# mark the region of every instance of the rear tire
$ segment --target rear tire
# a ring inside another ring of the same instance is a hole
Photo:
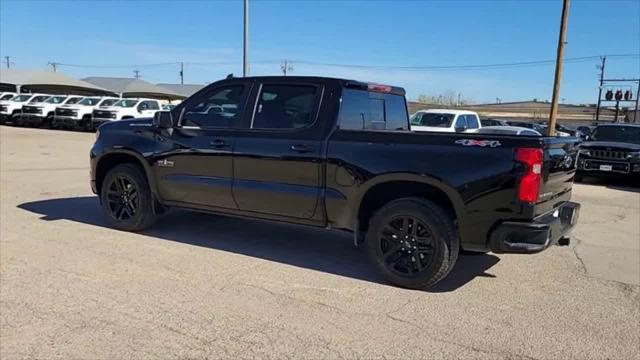
[[[370,259],[378,270],[387,281],[401,287],[413,289],[426,289],[434,285],[447,276],[455,264],[459,251],[459,238],[452,218],[444,210],[434,203],[420,198],[402,198],[389,203],[376,212],[371,218],[365,244]]]
[[[107,173],[101,187],[100,195],[103,209],[108,219],[115,228],[127,231],[140,231],[145,229],[152,225],[157,218],[153,210],[154,201],[151,195],[150,189],[144,172],[137,166],[133,164],[122,164],[116,166]]]

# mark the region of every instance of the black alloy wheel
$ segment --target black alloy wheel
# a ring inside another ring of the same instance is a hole
[[[102,207],[110,223],[116,228],[127,231],[140,231],[152,225],[157,218],[154,208],[155,203],[144,171],[140,166],[130,163],[126,163],[115,166],[107,173],[100,188],[100,195]]]
[[[433,236],[429,227],[423,222],[416,217],[404,215],[394,218],[383,227],[379,235],[379,246],[383,256],[384,264],[390,272],[396,273],[399,275],[411,275],[419,273],[428,268],[433,261],[434,250],[434,246],[438,246],[438,243],[433,241]]]
[[[108,186],[107,195],[108,207],[111,212],[111,214],[116,220],[123,221],[129,220],[135,216],[140,206],[138,190],[132,180],[121,174],[113,178],[111,182]]]

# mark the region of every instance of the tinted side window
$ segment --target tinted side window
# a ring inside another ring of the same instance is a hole
[[[479,123],[477,117],[474,115],[466,115],[468,128],[471,129],[475,129],[479,128]]]
[[[312,124],[315,117],[314,111],[316,103],[318,88],[314,86],[296,85],[263,85],[258,98],[252,124],[252,128],[263,129],[289,129],[302,128]]]
[[[374,93],[362,90],[348,89],[343,89],[339,115],[339,124],[341,129],[350,130],[406,130],[408,127],[408,118],[404,97],[395,95]]]
[[[385,95],[386,130],[408,130],[408,125],[407,121],[408,115],[407,111],[406,104],[404,97],[396,95]]]
[[[462,115],[458,115],[454,128],[461,128],[468,127],[466,119],[466,116]]]
[[[197,97],[188,101],[183,108],[179,109],[182,113],[182,126],[212,127],[234,127],[239,125],[245,94],[245,87],[241,85],[231,85],[226,87],[216,88]]]
[[[343,89],[339,113],[339,125],[341,129],[354,130],[361,130],[365,129],[365,124],[368,119],[369,115],[368,111],[369,107],[369,97],[367,92],[363,91],[348,89]]]
[[[145,104],[146,108],[146,110],[159,110],[159,104],[155,101],[146,101],[141,104]]]

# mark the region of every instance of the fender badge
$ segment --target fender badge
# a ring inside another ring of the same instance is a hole
[[[158,167],[174,167],[174,162],[172,161],[166,160],[168,159],[164,159],[162,160],[158,160],[156,163]]]

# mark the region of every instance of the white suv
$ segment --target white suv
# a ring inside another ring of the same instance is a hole
[[[100,107],[105,107],[112,106],[121,99],[109,97],[86,97],[73,105],[69,104],[65,104],[57,107],[55,111],[53,127],[71,129],[80,128],[86,131],[89,131],[93,129],[92,120],[92,114],[94,110]]]
[[[36,97],[29,102],[29,103],[22,106],[22,112],[17,123],[20,125],[47,126],[51,126],[53,121],[56,107],[63,104],[73,104],[78,102],[83,98],[82,96],[52,95],[47,95],[45,100],[43,97]]]
[[[429,110],[421,110],[412,115],[410,119],[411,130],[421,132],[464,132],[466,133],[473,132],[482,127],[477,113],[471,111],[442,109],[431,109]]]
[[[92,118],[93,124],[96,128],[103,123],[111,121],[149,117],[153,117],[156,112],[161,110],[160,100],[139,98],[137,99],[122,99],[112,105],[114,106],[96,108],[93,112]]]

